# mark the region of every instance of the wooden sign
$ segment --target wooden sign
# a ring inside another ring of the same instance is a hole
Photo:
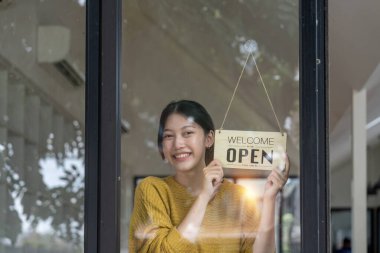
[[[224,168],[248,169],[263,170],[270,170],[275,167],[277,167],[284,162],[282,155],[286,150],[286,140],[287,136],[286,133],[274,132],[244,131],[226,130],[215,130],[215,136],[214,159],[220,160]]]

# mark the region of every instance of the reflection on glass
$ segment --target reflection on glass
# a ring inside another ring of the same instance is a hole
[[[280,247],[280,252],[292,253],[296,253],[301,252],[301,235],[300,212],[300,186],[299,179],[295,178],[290,178],[287,183],[282,192],[281,196],[280,219],[280,227],[278,231],[280,239],[279,241]]]
[[[159,116],[163,107],[172,100],[187,99],[198,101],[207,108],[213,118],[216,129],[220,126],[243,65],[249,52],[253,53],[281,124],[288,134],[288,145],[287,149],[291,162],[293,176],[298,176],[299,166],[299,109],[298,86],[299,77],[298,54],[298,1],[204,1],[200,0],[183,2],[168,0],[161,1],[141,0],[141,1],[124,1],[123,26],[123,79],[122,83],[123,99],[122,103],[123,119],[130,124],[130,131],[122,136],[122,211],[121,223],[122,252],[126,252],[128,245],[128,231],[134,190],[133,177],[153,175],[158,176],[173,175],[173,170],[168,164],[161,161],[156,142]],[[279,131],[261,83],[252,57],[248,62],[227,118],[224,128],[238,130]],[[299,246],[299,210],[299,204],[289,204],[295,209],[286,209],[288,220],[288,227],[282,229],[282,240],[276,246],[286,252]],[[225,170],[225,176],[236,178],[265,177],[255,171]],[[298,202],[300,198],[290,197],[288,201]],[[248,39],[252,41],[250,49],[245,46]]]
[[[51,1],[8,1],[0,4],[0,81],[0,225],[0,252],[33,252],[54,253],[83,252],[84,180],[84,142],[83,138],[84,120],[84,45],[84,7],[80,0],[64,4],[60,1]]]
[[[300,205],[299,179],[289,178],[287,183],[284,187],[282,193],[278,195],[277,200],[276,221],[276,247],[279,252],[295,253],[300,251]],[[260,201],[263,192],[266,179],[262,178],[237,178],[236,183],[247,188],[248,193],[255,198],[259,198]]]
[[[352,218],[352,213],[350,209],[343,208],[341,209],[332,209],[331,214],[331,245],[333,253],[346,252],[351,252],[352,228],[351,222]],[[368,252],[374,252],[374,246],[372,240],[372,233],[374,224],[372,214],[373,214],[371,210],[367,210],[367,246]]]

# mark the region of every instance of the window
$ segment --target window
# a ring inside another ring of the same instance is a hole
[[[0,210],[0,252],[83,252],[84,234],[84,116],[85,50],[84,46],[85,34],[85,6],[83,1],[1,1],[0,6],[0,26],[2,30],[0,37]]]

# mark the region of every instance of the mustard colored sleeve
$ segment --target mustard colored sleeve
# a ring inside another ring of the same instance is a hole
[[[242,211],[243,222],[243,226],[242,228],[244,236],[242,239],[242,252],[248,253],[252,253],[253,251],[253,245],[255,241],[260,221],[260,211],[258,207],[257,199],[243,198],[244,203],[244,207]]]
[[[129,252],[139,252],[143,253],[148,252],[155,252],[159,253],[164,252],[174,252],[179,253],[184,252],[188,253],[197,252],[197,246],[189,241],[183,238],[177,229],[172,223],[169,214],[170,211],[168,207],[168,201],[164,187],[156,182],[151,178],[145,178],[136,189],[135,194],[134,208],[131,219],[129,241]]]

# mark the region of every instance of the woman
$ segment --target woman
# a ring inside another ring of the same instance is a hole
[[[169,103],[161,114],[158,136],[158,145],[162,158],[168,162],[175,170],[174,176],[164,178],[148,177],[141,182],[136,189],[134,208],[131,220],[129,252],[253,252],[258,253],[275,252],[274,225],[275,197],[287,181],[289,170],[288,158],[285,154],[286,165],[284,171],[274,168],[268,177],[265,187],[260,215],[255,202],[247,198],[242,187],[223,179],[223,170],[221,164],[218,160],[212,160],[214,139],[214,126],[211,118],[207,111],[197,102],[185,100]]]

